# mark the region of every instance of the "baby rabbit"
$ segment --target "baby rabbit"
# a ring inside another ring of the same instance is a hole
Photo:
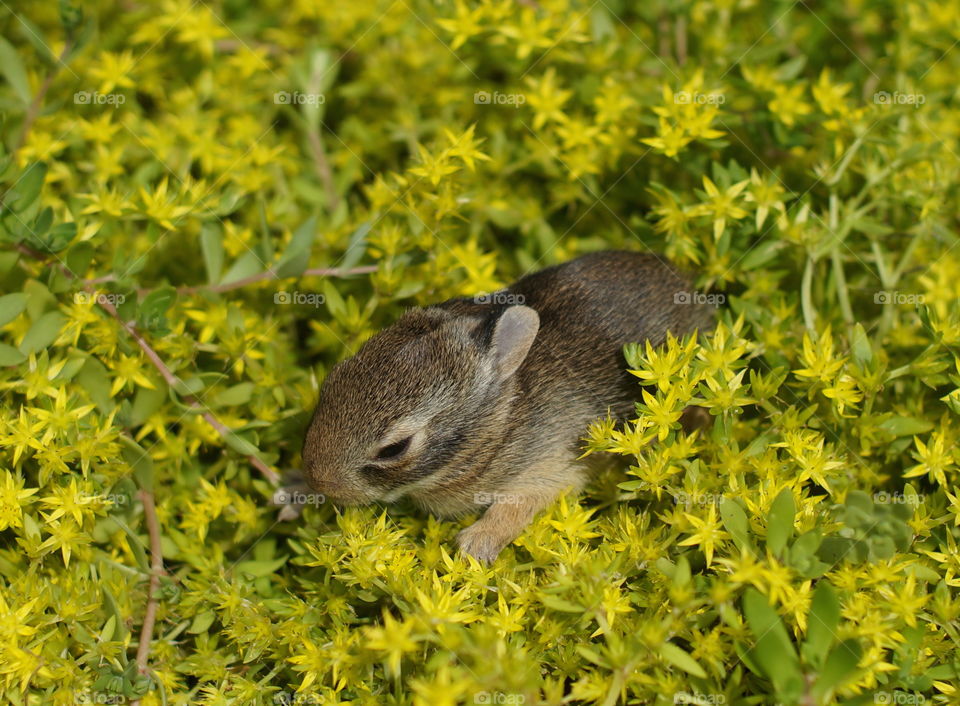
[[[713,308],[692,301],[690,283],[658,256],[621,251],[591,253],[521,278],[509,288],[474,298],[456,298],[430,307],[409,310],[394,324],[367,341],[355,356],[334,366],[325,380],[303,446],[304,475],[312,488],[343,504],[390,502],[406,496],[435,515],[454,516],[485,508],[482,517],[457,535],[459,548],[482,561],[491,561],[566,487],[582,488],[587,479],[587,465],[577,461],[579,440],[591,421],[610,412],[620,419],[635,414],[634,401],[639,397],[638,380],[627,373],[621,347],[629,342],[663,343],[668,331],[677,336],[711,327]]]

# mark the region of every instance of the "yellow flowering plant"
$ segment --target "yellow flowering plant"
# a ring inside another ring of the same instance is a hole
[[[9,704],[341,704],[411,706],[470,704],[793,704],[956,703],[960,698],[960,449],[960,250],[957,246],[959,2],[770,3],[705,1],[455,0],[62,2],[0,4],[0,697]],[[404,505],[342,509],[307,493],[294,520],[272,502],[283,479],[300,465],[300,442],[325,372],[407,308],[500,288],[524,272],[607,248],[652,249],[696,273],[696,297],[718,305],[717,327],[655,348],[640,340],[624,348],[624,367],[637,379],[635,414],[624,422],[601,418],[584,431],[582,452],[600,467],[588,489],[552,504],[491,566],[454,553],[453,538],[470,519],[443,522]],[[692,409],[710,421],[694,431],[683,423]]]

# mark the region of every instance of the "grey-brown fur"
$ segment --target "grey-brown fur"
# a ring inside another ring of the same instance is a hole
[[[576,461],[579,440],[590,422],[610,411],[620,419],[633,412],[638,380],[626,372],[621,346],[634,340],[662,344],[669,329],[675,336],[712,327],[712,307],[690,303],[692,290],[687,280],[658,256],[609,250],[588,255],[523,277],[510,287],[478,301],[464,298],[406,312],[397,322],[369,340],[355,356],[336,365],[326,378],[303,447],[304,471],[310,486],[342,503],[362,503],[408,496],[425,509],[446,517],[487,508],[482,518],[458,535],[462,550],[483,560],[490,560],[566,487],[581,488],[587,478],[586,465]],[[375,458],[379,450],[411,437],[406,449],[384,461]]]

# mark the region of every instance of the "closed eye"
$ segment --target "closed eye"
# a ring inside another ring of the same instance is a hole
[[[379,460],[387,460],[395,458],[403,454],[409,447],[412,437],[408,437],[383,447],[377,452],[376,459]]]

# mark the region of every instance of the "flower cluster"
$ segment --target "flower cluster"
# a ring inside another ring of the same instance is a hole
[[[0,568],[0,701],[18,704],[347,704],[412,706],[474,704],[956,703],[960,696],[960,480],[960,248],[956,248],[958,22],[958,1],[896,3],[602,2],[579,0],[447,0],[63,2],[11,3],[0,20]],[[455,535],[474,518],[443,522],[402,506],[341,509],[310,494],[294,522],[271,503],[277,482],[300,465],[300,442],[325,372],[407,308],[497,289],[525,273],[590,251],[617,248],[660,251],[693,275],[689,300],[718,304],[716,327],[657,347],[640,340],[625,347],[623,366],[636,379],[636,413],[626,420],[598,419],[584,434],[582,451],[600,469],[584,493],[554,502],[490,567],[453,552]]]

